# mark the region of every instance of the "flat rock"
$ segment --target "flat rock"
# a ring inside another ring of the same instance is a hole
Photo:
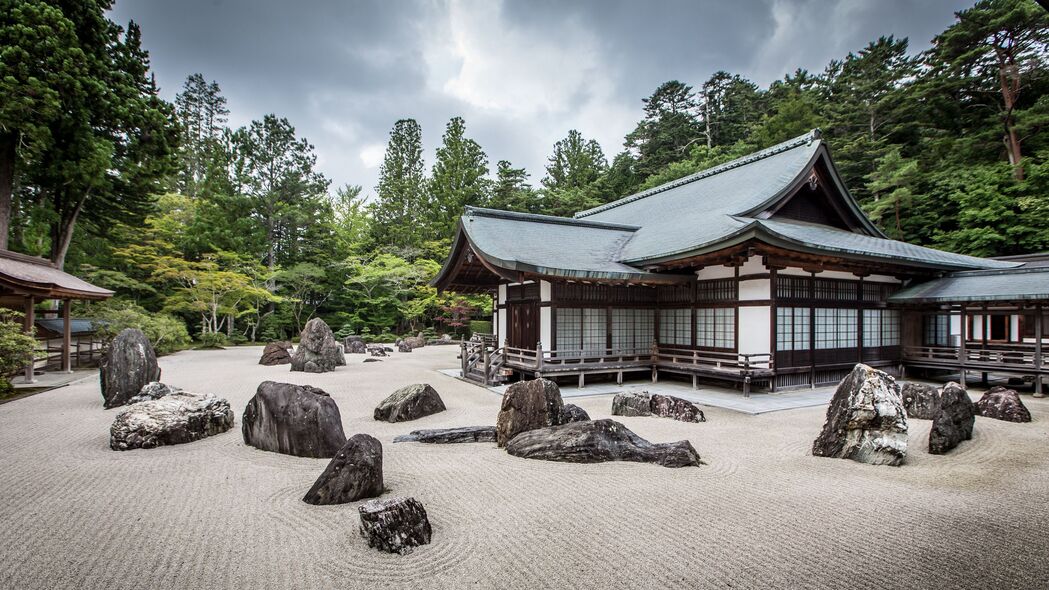
[[[986,392],[975,404],[977,415],[994,419],[1019,423],[1031,422],[1031,414],[1022,401],[1018,393],[1014,390],[999,386],[995,386]]]
[[[971,440],[975,416],[975,407],[968,394],[958,383],[948,382],[940,394],[940,400],[938,412],[932,423],[929,440],[929,453],[934,454],[943,454],[957,446],[963,441]]]
[[[927,384],[910,382],[900,383],[900,392],[908,418],[931,420],[935,418],[939,410],[940,398],[940,392],[936,387]]]
[[[263,450],[304,457],[325,458],[334,457],[346,442],[340,412],[334,400],[323,390],[309,386],[266,381],[259,385],[256,393],[247,404],[242,421],[242,432],[245,443]]]
[[[396,436],[393,442],[417,442],[435,444],[469,443],[480,442],[496,442],[496,428],[492,426],[474,426],[472,427],[464,427],[441,429],[427,429],[411,431],[409,434]]]
[[[345,444],[332,459],[302,500],[308,504],[317,505],[343,504],[363,498],[379,497],[384,491],[382,446],[379,440],[367,434],[356,434],[348,439]]]
[[[158,399],[172,394],[182,392],[180,388],[170,386],[160,382],[150,382],[143,386],[139,393],[128,400],[128,404],[131,404]]]
[[[638,436],[620,423],[609,419],[600,419],[566,424],[531,430],[517,435],[506,444],[508,454],[519,457],[552,461],[583,463],[595,463],[611,461],[629,461],[653,463],[667,467],[698,466],[702,464],[698,454],[689,441],[685,440],[669,443],[654,444]]]
[[[291,342],[285,341],[269,342],[265,347],[259,362],[260,365],[269,366],[273,366],[287,364],[291,364],[293,347]]]
[[[591,419],[589,415],[585,410],[578,406],[573,404],[564,404],[562,410],[560,423],[563,424],[574,422],[586,421]]]
[[[431,543],[432,531],[425,508],[419,501],[410,497],[393,498],[369,500],[358,508],[360,520],[360,533],[367,541],[369,546],[385,552],[403,554],[410,553],[414,547]]]
[[[844,458],[875,465],[899,465],[904,461],[907,447],[907,418],[898,386],[892,376],[863,364],[857,364],[847,377],[840,382],[828,408],[823,429],[813,445],[812,454],[816,456]]]
[[[331,330],[321,318],[313,318],[307,322],[301,333],[299,346],[291,357],[291,371],[300,371],[314,373],[320,373],[334,371],[336,366],[346,365],[343,350],[336,341]]]
[[[615,394],[613,400],[611,414],[617,416],[633,417],[642,416],[649,416],[652,414],[651,407],[652,400],[650,395],[646,392],[641,393],[633,392]]]
[[[234,414],[227,400],[219,398],[211,394],[179,393],[169,394],[158,399],[139,402],[128,406],[117,415],[110,429],[110,447],[114,450],[148,449],[160,446],[188,443],[229,430],[234,425]]]
[[[503,395],[500,412],[497,417],[497,444],[501,447],[518,434],[533,429],[560,424],[563,403],[558,386],[552,381],[545,379],[536,379],[528,381],[520,381],[509,386]]]
[[[149,340],[141,330],[128,328],[121,331],[110,344],[100,362],[100,387],[106,409],[127,404],[131,398],[137,395],[147,383],[160,380],[161,370],[158,364],[155,352]]]
[[[412,420],[447,410],[444,403],[434,388],[428,384],[413,384],[399,389],[382,401],[374,411],[374,419],[393,423]]]
[[[382,360],[378,358],[370,357],[366,358],[361,362],[367,363],[376,362],[382,362]]]
[[[656,394],[652,394],[650,401],[651,413],[656,416],[674,419],[678,421],[694,423],[705,422],[705,415],[696,405],[687,400],[678,397]]]

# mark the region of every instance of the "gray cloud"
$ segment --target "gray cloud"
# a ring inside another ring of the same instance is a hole
[[[972,4],[963,0],[661,0],[500,1],[493,0],[315,1],[294,3],[265,0],[183,0],[179,2],[135,2],[123,0],[110,13],[116,22],[138,21],[165,99],[173,99],[186,76],[197,71],[219,82],[231,108],[231,124],[242,125],[271,112],[288,118],[316,147],[322,171],[336,184],[355,183],[372,192],[389,129],[398,118],[413,117],[421,122],[429,160],[450,117],[464,116],[469,134],[482,144],[492,162],[505,158],[527,167],[537,182],[553,143],[573,127],[599,140],[610,158],[621,149],[622,138],[641,116],[641,100],[661,82],[675,78],[697,86],[717,69],[738,73],[764,85],[799,67],[815,71],[883,34],[910,38],[913,50],[925,49],[932,37],[953,22],[953,12]]]

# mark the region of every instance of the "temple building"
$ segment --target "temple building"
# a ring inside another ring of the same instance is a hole
[[[859,361],[896,374],[911,370],[955,372],[962,375],[995,373],[1025,378],[1041,391],[1044,307],[1049,305],[1049,264],[1037,256],[1008,259],[988,259],[956,254],[889,239],[866,216],[843,183],[817,130],[779,145],[565,218],[468,207],[459,223],[450,255],[432,284],[442,290],[492,294],[495,304],[492,339],[463,346],[463,376],[488,384],[516,377],[574,377],[582,385],[587,374],[613,375],[621,382],[625,373],[667,374],[736,384],[743,392],[835,384]]]

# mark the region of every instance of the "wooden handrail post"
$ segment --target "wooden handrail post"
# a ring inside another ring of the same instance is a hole
[[[538,372],[542,371],[543,363],[543,347],[541,342],[538,342],[536,346],[536,358],[535,363],[536,371]]]
[[[489,385],[490,355],[489,357],[488,347],[482,343],[482,350],[484,373],[483,379],[485,387]]]
[[[1044,327],[1043,324],[1043,311],[1039,304],[1035,309],[1035,349],[1033,358],[1035,370],[1034,397],[1041,397],[1044,395],[1042,389],[1042,376],[1041,371],[1043,366],[1042,351],[1042,343]]]

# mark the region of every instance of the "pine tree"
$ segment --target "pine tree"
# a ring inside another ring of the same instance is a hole
[[[426,215],[427,205],[421,135],[421,128],[414,119],[404,119],[396,122],[391,132],[380,174],[379,182],[376,188],[378,200],[370,206],[373,222],[371,227],[373,242],[403,249],[419,248],[426,236]]]
[[[500,160],[497,165],[496,179],[492,190],[490,206],[496,209],[530,213],[539,213],[542,209],[542,204],[539,199],[537,191],[526,182],[529,176],[525,168],[514,168],[508,160]]]
[[[649,98],[643,98],[645,117],[631,133],[626,136],[625,146],[637,154],[636,171],[645,177],[656,172],[668,164],[686,156],[689,146],[699,139],[701,132],[697,109],[698,103],[692,87],[676,80],[662,83]]]
[[[229,112],[225,99],[216,81],[208,83],[200,73],[190,74],[184,84],[183,91],[176,96],[175,106],[182,132],[181,156],[181,168],[179,176],[179,186],[182,192],[192,197],[198,196],[220,144]]]
[[[756,85],[738,75],[733,75],[723,71],[717,71],[703,84],[700,109],[702,114],[702,132],[708,148],[731,145],[746,138],[749,128],[760,119],[763,113],[762,93]]]
[[[487,157],[477,142],[465,136],[465,121],[458,116],[448,122],[442,145],[437,151],[429,186],[430,209],[432,213],[430,229],[430,239],[439,239],[451,236],[466,206],[482,206],[486,204],[489,189]]]

